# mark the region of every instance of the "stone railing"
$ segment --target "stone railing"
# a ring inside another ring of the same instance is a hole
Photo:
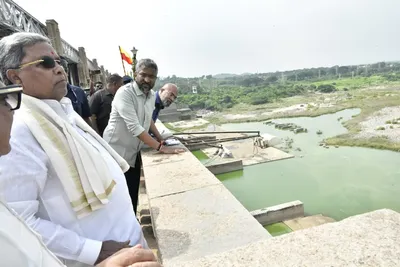
[[[10,0],[0,0],[0,28],[6,28],[10,32],[28,32],[37,33],[45,36],[49,36],[48,31],[46,25],[42,23],[14,2]],[[65,40],[61,39],[61,43],[62,47],[63,55],[67,57],[76,63],[79,63],[79,51],[71,45]],[[95,66],[91,60],[87,59],[87,67],[91,70],[100,69]]]
[[[76,49],[63,39],[61,39],[63,51],[65,56],[77,63],[79,62],[79,53],[77,49]]]
[[[10,0],[0,0],[0,23],[14,31],[22,31],[27,32],[38,33],[47,36],[46,26],[40,22],[18,5]]]
[[[145,150],[142,155],[146,188],[153,228],[163,266],[168,267],[184,267],[235,266],[239,267],[290,266],[400,266],[400,214],[390,210],[381,210],[349,218],[339,222],[326,224],[308,229],[297,231],[274,238],[267,232],[224,186],[217,178],[213,175],[189,152],[178,155],[165,155]],[[158,122],[156,127],[164,134],[170,131]]]
[[[88,61],[88,68],[91,70],[98,70],[101,68],[96,67],[92,60],[88,60],[90,59],[86,60]]]
[[[219,267],[231,266],[240,267],[253,267],[276,266],[282,267],[291,266],[328,266],[332,267],[353,266],[400,266],[400,214],[391,210],[379,210],[351,217],[339,222],[325,224],[320,226],[293,232],[279,237],[264,240],[222,253],[218,253],[192,261],[179,262],[173,265],[166,264],[165,267],[204,267],[208,266]]]
[[[77,63],[78,63],[80,59],[79,56],[79,51],[76,49],[66,41],[63,39],[61,39],[62,43],[63,53],[64,51],[64,56],[65,56]],[[95,70],[100,69],[95,66],[95,65],[91,60],[87,59],[87,65],[90,71],[91,70]]]
[[[177,155],[165,155],[156,153],[152,151],[142,152],[143,165],[147,195],[154,233],[158,243],[159,253],[165,266],[174,266],[185,262],[199,259],[217,253],[221,253],[270,238],[271,236],[215,176],[193,155],[189,152]],[[169,130],[158,122],[156,127],[165,135]],[[229,264],[225,266],[234,266]]]

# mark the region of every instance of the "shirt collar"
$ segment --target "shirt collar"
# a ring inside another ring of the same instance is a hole
[[[132,82],[131,84],[133,84],[133,88],[137,96],[138,94],[138,96],[143,95],[145,98],[146,96],[139,88],[136,82]],[[154,91],[151,89],[147,97],[151,97],[149,96],[154,95]]]
[[[109,91],[109,90],[105,88],[106,89],[102,89],[104,90],[106,95],[115,95],[113,94]]]
[[[136,82],[133,82],[133,88],[135,92],[138,96],[140,95],[144,95],[144,94],[139,88]]]

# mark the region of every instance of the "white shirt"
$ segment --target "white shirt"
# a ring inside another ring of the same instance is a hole
[[[9,267],[7,266],[18,267],[65,267],[46,247],[43,243],[40,236],[27,226],[25,222],[18,217],[7,205],[0,201],[0,266]]]
[[[76,127],[77,131],[91,144],[99,150],[99,157],[103,157],[109,168],[117,184],[108,204],[103,208],[81,219],[77,219],[61,184],[47,156],[29,130],[25,123],[21,121],[18,110],[14,117],[14,122],[11,133],[11,151],[8,155],[0,157],[0,194],[3,194],[9,206],[17,212],[27,223],[31,227],[42,236],[45,244],[55,255],[69,261],[64,262],[69,266],[82,266],[93,265],[97,259],[101,248],[102,242],[106,240],[125,241],[130,240],[132,245],[141,244],[148,247],[134,213],[124,175],[118,164],[100,144],[92,137]],[[70,99],[64,98],[61,102],[50,100],[43,100],[62,117],[74,125],[74,118],[79,115],[73,111]]]
[[[135,167],[136,156],[143,146],[143,142],[138,137],[141,133],[149,131],[155,103],[155,93],[151,90],[147,96],[139,89],[137,84],[134,82],[119,88],[112,102],[112,108],[108,125],[103,134],[104,140],[122,157],[126,160],[131,167]]]

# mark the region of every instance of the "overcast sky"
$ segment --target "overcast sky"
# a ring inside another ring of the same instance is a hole
[[[134,45],[139,50],[138,58],[148,57],[154,59],[159,66],[159,76],[174,75],[188,77],[222,73],[267,72],[312,67],[369,63],[380,61],[400,60],[400,0],[226,0],[114,0],[110,1],[88,0],[13,0],[42,22],[48,19],[54,19],[58,22],[62,38],[75,47],[84,46],[89,58],[95,58],[111,72],[123,73],[118,48],[119,44],[126,50],[131,50]]]

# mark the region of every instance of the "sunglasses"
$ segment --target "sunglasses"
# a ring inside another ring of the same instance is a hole
[[[28,66],[35,65],[40,66],[46,69],[51,69],[55,67],[57,62],[58,65],[61,65],[61,60],[58,60],[53,58],[49,56],[43,56],[43,57],[37,60],[23,64],[19,66],[19,69],[22,69]]]
[[[22,94],[23,88],[19,85],[9,85],[11,86],[1,87],[0,90],[0,104],[6,106],[10,108],[10,110],[16,110],[20,108],[21,104]]]

